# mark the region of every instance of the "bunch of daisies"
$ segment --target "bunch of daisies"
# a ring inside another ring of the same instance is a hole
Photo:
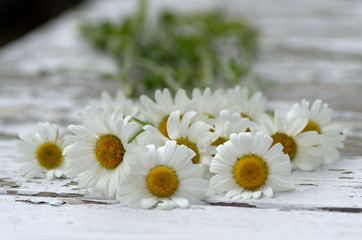
[[[26,132],[19,135],[21,139],[17,144],[17,156],[14,161],[25,163],[20,170],[28,180],[44,172],[50,180],[56,177],[78,177],[80,188],[89,191],[99,192],[130,207],[171,209],[177,207],[185,208],[192,204],[200,204],[207,194],[223,194],[232,200],[258,198],[264,195],[271,198],[274,192],[291,190],[295,185],[285,178],[294,169],[305,171],[311,171],[323,164],[329,164],[339,160],[339,149],[343,148],[342,126],[331,123],[332,109],[320,99],[311,104],[305,99],[293,106],[287,114],[278,108],[274,109],[274,117],[265,113],[266,100],[260,91],[252,95],[247,88],[238,86],[234,88],[212,90],[208,88],[204,90],[194,89],[190,98],[182,88],[173,97],[168,89],[155,91],[154,99],[142,95],[138,101],[127,99],[120,89],[114,99],[105,91],[99,100],[94,101],[80,114],[81,124],[68,126],[73,135],[60,137],[58,126],[48,123],[39,123],[37,132]]]

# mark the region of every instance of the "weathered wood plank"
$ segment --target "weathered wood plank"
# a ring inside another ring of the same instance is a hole
[[[79,18],[97,19],[101,17],[117,17],[119,12],[127,13],[135,7],[135,1],[106,0],[102,1],[91,1],[59,18],[17,42],[0,50],[0,238],[17,239],[31,236],[32,239],[48,239],[51,234],[55,239],[74,238],[86,239],[113,238],[126,238],[139,239],[147,237],[160,239],[211,238],[245,236],[254,238],[271,237],[325,239],[359,239],[362,233],[360,226],[362,219],[362,108],[360,104],[362,88],[362,5],[362,1],[292,0],[259,1],[245,0],[209,1],[177,1],[155,0],[151,1],[153,11],[165,4],[182,11],[193,11],[217,6],[224,9],[230,15],[241,15],[262,30],[261,49],[255,70],[263,78],[275,81],[277,86],[263,89],[268,99],[270,108],[278,105],[285,109],[305,97],[310,100],[321,98],[335,110],[335,121],[345,126],[344,133],[347,137],[342,154],[342,161],[332,165],[324,166],[313,172],[294,171],[289,178],[297,184],[294,191],[276,194],[274,198],[232,202],[226,198],[209,193],[206,205],[192,207],[186,210],[177,209],[169,212],[156,210],[148,211],[129,209],[97,194],[80,191],[76,185],[77,179],[62,179],[50,182],[42,177],[27,181],[16,173],[19,165],[12,162],[15,152],[14,146],[19,133],[33,128],[40,121],[51,121],[61,126],[62,132],[67,132],[66,126],[79,122],[78,113],[92,99],[98,96],[103,89],[113,93],[120,83],[102,77],[102,73],[116,71],[112,61],[83,42],[77,34],[76,23]]]

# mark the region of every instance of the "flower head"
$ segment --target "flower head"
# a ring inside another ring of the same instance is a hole
[[[178,145],[175,141],[168,141],[165,145],[157,149],[153,145],[149,145],[149,151],[138,155],[136,159],[131,164],[131,174],[124,184],[119,186],[117,198],[121,203],[126,204],[130,207],[140,208],[144,208],[148,209],[157,206],[162,209],[169,209],[177,207],[186,208],[191,204],[202,204],[201,200],[203,199],[207,191],[209,182],[202,178],[203,171],[200,165],[196,165],[192,164],[191,160],[196,154],[186,147]]]
[[[66,148],[64,152],[67,159],[67,174],[70,176],[80,176],[79,185],[81,188],[90,189],[106,194],[111,197],[115,196],[117,187],[122,181],[126,172],[129,168],[128,163],[133,154],[139,153],[145,151],[145,148],[137,147],[133,144],[128,142],[130,136],[137,127],[136,124],[128,122],[129,117],[124,118],[120,108],[111,115],[105,112],[101,108],[97,108],[88,107],[85,112],[80,115],[84,125],[72,125],[68,127],[75,135],[68,137],[73,143]]]
[[[172,97],[170,92],[167,88],[162,91],[160,90],[156,90],[155,95],[155,102],[151,100],[151,99],[144,95],[140,96],[140,111],[147,120],[157,128],[159,129],[159,131],[167,137],[166,127],[168,119],[171,113],[175,111],[179,111],[183,114],[191,109],[192,102],[187,96],[185,90],[181,89],[178,90],[174,98]]]
[[[216,117],[219,116],[220,111],[227,108],[227,100],[226,98],[224,89],[217,89],[216,91],[212,92],[210,88],[206,88],[203,92],[200,89],[196,88],[192,90],[192,99],[194,103],[192,110],[197,112],[200,115],[207,117],[201,120],[203,120],[208,123],[208,124],[213,125]]]
[[[38,176],[43,172],[46,172],[48,180],[52,180],[55,176],[59,178],[65,175],[63,173],[65,163],[63,156],[63,150],[66,145],[66,141],[59,137],[59,129],[57,125],[46,122],[39,122],[37,132],[30,131],[22,133],[18,136],[23,140],[16,143],[16,151],[19,155],[13,160],[16,162],[26,163],[20,170],[25,176],[28,179]]]
[[[247,118],[243,118],[240,114],[236,112],[232,113],[228,110],[222,110],[219,115],[215,120],[215,126],[213,130],[215,134],[208,147],[210,149],[209,152],[211,153],[209,161],[205,161],[207,165],[211,165],[211,159],[215,156],[216,152],[216,147],[224,143],[229,140],[232,133],[239,133],[251,131],[253,132],[257,130],[257,125],[251,121]]]
[[[273,138],[273,144],[280,143],[283,147],[283,152],[289,156],[293,168],[299,169],[305,171],[310,171],[319,166],[323,160],[321,149],[316,146],[322,143],[324,139],[315,131],[301,132],[307,124],[308,120],[304,118],[289,119],[278,107],[275,112],[273,121],[267,114],[260,115],[258,121],[260,125],[260,130]]]
[[[333,112],[331,108],[329,108],[327,104],[322,104],[322,100],[316,100],[310,107],[310,103],[307,100],[303,99],[300,104],[294,104],[288,115],[289,118],[306,118],[308,122],[302,132],[315,131],[324,137],[324,142],[320,144],[320,148],[323,152],[324,162],[326,164],[332,163],[338,160],[340,155],[338,150],[344,147],[343,141],[345,137],[342,133],[342,126],[331,122]]]
[[[242,198],[246,199],[253,198],[257,199],[263,194],[269,197],[273,197],[273,192],[278,191],[286,191],[293,188],[293,184],[283,179],[283,177],[291,173],[291,165],[288,156],[283,153],[281,144],[272,145],[273,139],[259,131],[258,133],[246,133],[232,134],[227,142],[217,148],[217,153],[212,162],[209,170],[216,175],[210,179],[210,188],[217,193],[222,193],[226,192],[226,196],[235,200]]]
[[[215,123],[214,132],[215,130],[215,137],[214,141],[216,141],[220,142],[221,139],[229,140],[230,135],[233,133],[238,133],[252,131],[256,131],[257,129],[257,125],[253,122],[248,119],[249,118],[243,118],[240,114],[235,112],[233,113],[228,110],[223,110],[219,113],[221,114],[216,118]]]
[[[226,94],[228,101],[228,105],[231,111],[240,113],[243,117],[248,118],[253,121],[255,121],[258,114],[264,113],[265,110],[266,100],[260,91],[250,96],[248,87],[241,88],[239,85],[234,88],[228,89]]]

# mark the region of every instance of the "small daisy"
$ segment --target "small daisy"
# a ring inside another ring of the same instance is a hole
[[[46,172],[48,180],[51,180],[55,177],[59,178],[64,176],[63,171],[65,164],[63,156],[63,150],[66,144],[65,140],[59,137],[59,129],[57,125],[46,122],[40,122],[38,125],[38,131],[36,132],[30,131],[22,133],[18,136],[23,140],[16,143],[16,151],[19,155],[13,160],[16,162],[27,163],[19,170],[24,174],[26,179],[30,179],[34,177],[39,176],[42,172]]]
[[[202,93],[200,89],[196,88],[194,88],[192,94],[192,99],[194,103],[192,110],[197,112],[202,115],[205,115],[210,119],[206,122],[212,125],[213,125],[214,121],[214,120],[220,113],[220,111],[227,108],[227,100],[226,98],[224,89],[220,88],[213,92],[212,92],[210,88],[206,88]]]
[[[255,123],[251,121],[247,118],[243,118],[239,113],[232,113],[228,110],[222,110],[218,116],[215,121],[215,126],[213,130],[215,134],[214,138],[211,140],[209,148],[210,148],[209,152],[211,152],[210,161],[205,164],[210,165],[212,157],[214,157],[216,153],[216,147],[224,143],[229,140],[232,133],[239,133],[252,131],[252,132],[256,131],[257,127]]]
[[[292,108],[288,114],[288,118],[307,118],[308,122],[302,132],[312,131],[316,131],[324,137],[324,142],[320,146],[323,152],[324,160],[324,164],[329,164],[339,160],[340,156],[338,149],[342,149],[344,146],[343,142],[346,136],[342,135],[343,130],[341,125],[331,123],[333,111],[327,104],[322,104],[322,100],[316,100],[310,107],[310,103],[307,100],[303,99],[300,104],[295,104]]]
[[[287,191],[293,189],[294,185],[284,179],[283,176],[289,175],[291,171],[291,166],[290,161],[287,155],[283,153],[281,144],[276,144],[272,146],[273,140],[271,137],[259,132],[257,133],[246,133],[232,134],[229,141],[217,148],[217,153],[211,164],[210,171],[215,174],[210,181],[210,188],[216,193],[222,193],[226,192],[225,196],[234,200],[238,200],[242,198],[247,199],[253,198],[258,200],[263,192],[264,196],[273,197],[273,192],[282,191]]]
[[[315,146],[322,144],[325,139],[315,131],[305,132],[301,133],[307,124],[308,120],[305,118],[288,119],[286,115],[277,108],[274,115],[274,121],[266,114],[259,115],[258,119],[260,130],[273,138],[273,144],[280,143],[283,147],[283,152],[289,156],[293,169],[299,169],[305,171],[310,171],[319,166],[320,166],[323,160],[321,149]]]
[[[138,112],[138,108],[136,104],[130,99],[127,98],[121,89],[119,89],[116,94],[116,95],[115,99],[112,98],[108,92],[104,91],[101,93],[101,98],[98,100],[94,100],[90,102],[90,105],[95,108],[101,107],[106,112],[111,115],[117,108],[121,107],[125,116],[137,116]]]
[[[257,129],[257,125],[253,122],[251,121],[247,118],[243,118],[240,114],[236,113],[233,113],[228,110],[221,110],[220,115],[216,118],[214,130],[215,132],[215,139],[213,139],[213,143],[214,147],[220,145],[216,143],[223,143],[227,141],[232,133],[239,133],[243,132],[256,131]]]
[[[184,145],[195,152],[195,156],[191,159],[194,164],[202,163],[207,165],[208,157],[210,154],[207,150],[206,146],[209,146],[210,142],[214,137],[214,133],[209,130],[213,128],[209,125],[201,121],[193,122],[193,118],[198,114],[192,111],[186,113],[181,117],[180,111],[176,111],[172,112],[168,119],[166,127],[166,132],[169,137],[165,137],[158,129],[150,125],[144,126],[144,132],[140,134],[137,138],[137,142],[142,145],[154,144],[157,147],[165,145],[168,141],[172,140],[176,141],[180,145]]]
[[[202,178],[202,168],[198,165],[192,164],[191,160],[196,154],[184,146],[177,145],[176,141],[168,141],[165,146],[155,149],[154,145],[149,145],[149,151],[145,153],[137,155],[137,159],[131,164],[131,170],[132,174],[125,184],[119,186],[117,198],[121,203],[126,204],[130,207],[135,208],[140,208],[149,209],[155,206],[162,209],[171,209],[176,207],[187,208],[191,204],[202,204],[201,200],[204,198],[208,188],[209,182]]]
[[[239,85],[234,88],[227,90],[228,107],[229,106],[231,111],[240,113],[243,117],[248,118],[253,121],[255,121],[258,114],[266,112],[265,111],[266,100],[260,91],[249,97],[249,89],[246,87],[241,88]]]
[[[179,89],[176,94],[174,100],[170,92],[167,88],[162,91],[160,90],[155,90],[155,102],[151,100],[151,99],[144,95],[140,96],[140,111],[147,120],[156,127],[157,127],[162,134],[167,137],[167,132],[166,127],[167,121],[171,113],[175,111],[179,111],[183,114],[191,109],[193,103],[187,96],[185,90]]]
[[[137,126],[133,123],[128,122],[130,117],[124,118],[120,108],[115,111],[112,115],[107,114],[100,108],[87,107],[85,113],[81,113],[80,116],[84,125],[72,125],[68,128],[76,135],[68,137],[73,143],[63,151],[67,159],[67,176],[80,176],[79,185],[81,188],[90,189],[106,194],[110,197],[115,197],[117,187],[120,183],[129,167],[128,163],[134,154],[147,150],[145,148],[137,147],[133,144],[128,142],[130,135]]]

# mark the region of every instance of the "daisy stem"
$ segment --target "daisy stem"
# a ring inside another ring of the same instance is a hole
[[[133,117],[131,119],[143,125],[143,126],[147,125],[151,125],[149,124],[151,123],[145,122],[137,118]]]
[[[145,130],[143,129],[141,129],[135,133],[131,138],[130,136],[128,143],[130,143],[140,134]]]

